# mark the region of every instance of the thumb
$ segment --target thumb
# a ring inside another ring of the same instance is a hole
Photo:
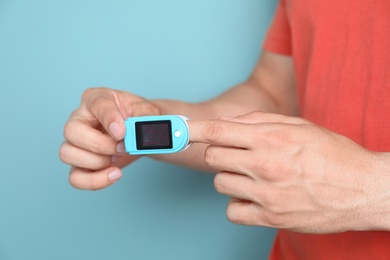
[[[91,89],[88,89],[84,92],[82,100],[83,107],[84,107],[87,114],[87,118],[94,118],[97,120],[89,120],[90,124],[95,126],[100,123],[106,131],[113,138],[118,141],[124,139],[125,131],[124,118],[116,101],[116,93],[112,90],[104,88],[95,88]]]

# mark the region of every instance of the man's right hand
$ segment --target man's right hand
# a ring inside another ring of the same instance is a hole
[[[80,106],[74,111],[73,111],[65,125],[64,132],[65,141],[60,148],[59,155],[61,160],[71,166],[69,178],[70,184],[76,188],[83,189],[96,190],[104,188],[116,182],[122,175],[121,167],[127,165],[140,157],[125,154],[123,140],[125,133],[125,128],[124,121],[127,117],[149,115],[157,115],[161,114],[159,108],[147,100],[143,98],[127,92],[104,88],[90,88],[83,93]]]

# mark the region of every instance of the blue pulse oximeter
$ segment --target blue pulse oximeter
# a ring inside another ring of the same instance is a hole
[[[186,149],[189,145],[189,130],[186,117],[177,115],[163,115],[159,116],[152,116],[130,117],[125,120],[126,132],[124,140],[126,152],[132,155],[139,155],[160,154],[175,153]]]

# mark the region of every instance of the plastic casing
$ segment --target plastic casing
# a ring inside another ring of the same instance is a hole
[[[159,116],[152,116],[130,117],[125,120],[126,131],[124,141],[126,152],[132,155],[139,155],[160,154],[175,153],[181,151],[185,149],[189,146],[189,130],[187,122],[188,118],[180,115],[163,115]],[[138,122],[161,121],[164,121],[167,120],[171,121],[171,125],[172,129],[171,133],[172,137],[172,148],[166,149],[149,149],[139,150],[137,149],[135,123]],[[180,131],[180,137],[175,136],[175,132]]]

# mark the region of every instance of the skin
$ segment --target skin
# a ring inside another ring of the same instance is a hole
[[[125,154],[123,141],[125,130],[123,119],[133,116],[167,114],[180,114],[192,118],[189,122],[192,146],[183,152],[171,155],[155,155],[155,159],[217,173],[215,179],[215,187],[218,192],[232,197],[227,209],[227,218],[234,223],[274,227],[302,232],[319,233],[341,232],[347,230],[389,230],[390,194],[390,157],[388,153],[379,153],[367,150],[348,139],[311,123],[299,117],[292,59],[288,57],[264,51],[249,79],[241,84],[233,87],[218,97],[199,103],[189,103],[173,100],[148,100],[131,93],[105,88],[91,88],[84,92],[80,105],[71,115],[64,128],[65,140],[59,151],[61,160],[71,166],[69,181],[75,188],[94,190],[105,188],[116,182],[122,175],[121,168],[140,158]]]
[[[218,192],[232,197],[227,210],[227,216],[230,221],[240,224],[276,227],[295,231],[313,233],[332,233],[350,230],[363,230],[386,229],[390,195],[389,190],[389,162],[386,154],[371,152],[358,145],[349,139],[320,127],[300,118],[267,113],[257,111],[225,121],[221,120],[207,121],[191,121],[190,126],[193,142],[206,142],[210,144],[205,152],[205,162],[215,169],[221,169],[215,178],[215,187]]]

